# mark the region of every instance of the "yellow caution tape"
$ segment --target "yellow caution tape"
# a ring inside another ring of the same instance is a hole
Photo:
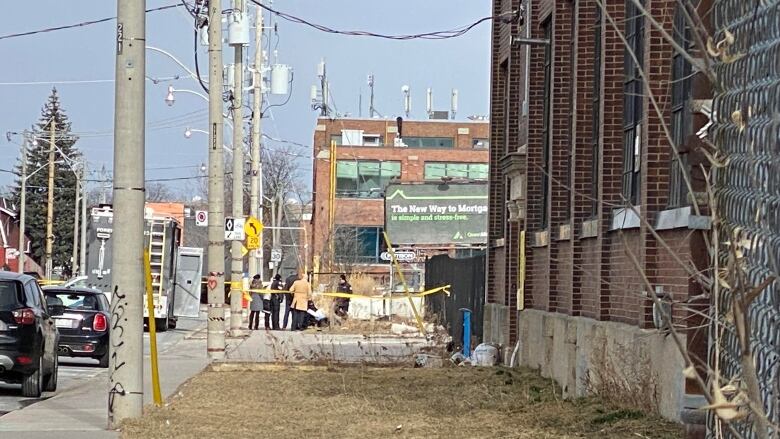
[[[330,297],[357,299],[390,300],[400,300],[407,299],[407,296],[372,296],[349,293],[333,292],[319,293],[323,296]],[[246,300],[251,301],[251,295],[248,293],[269,294],[293,294],[292,292],[285,290],[255,289],[249,289],[247,290],[233,290],[237,292],[241,292]],[[419,298],[438,293],[443,293],[450,297],[451,291],[450,293],[451,284],[430,289],[419,293],[410,294],[414,298]]]

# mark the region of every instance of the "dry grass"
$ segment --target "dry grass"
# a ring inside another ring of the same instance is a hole
[[[122,438],[319,438],[323,437],[356,438],[398,437],[403,438],[636,438],[682,438],[682,427],[635,411],[607,406],[592,398],[571,402],[561,401],[556,395],[557,390],[551,381],[542,378],[532,371],[484,368],[403,369],[353,368],[269,368],[263,370],[226,372],[208,371],[197,376],[180,389],[179,395],[167,407],[150,409],[144,418],[126,423]]]

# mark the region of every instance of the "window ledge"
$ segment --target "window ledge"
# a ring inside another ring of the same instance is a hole
[[[581,226],[581,232],[580,239],[584,239],[597,237],[599,234],[599,223],[600,225],[599,219],[592,219],[583,222]]]
[[[571,239],[571,225],[569,224],[562,224],[564,225],[559,225],[557,229],[557,236],[555,237],[556,241],[566,241]]]
[[[669,230],[681,228],[685,228],[693,230],[709,230],[711,226],[711,218],[707,216],[699,216],[695,214],[690,206],[680,208],[670,209],[659,212],[656,219],[655,230]]]
[[[530,247],[535,248],[546,247],[549,243],[549,236],[550,234],[548,229],[543,231],[536,231],[530,233],[530,244],[529,242]]]
[[[612,210],[612,223],[610,227],[610,231],[623,230],[638,228],[641,226],[641,220],[637,214],[641,214],[641,206],[635,206],[632,208],[620,208]]]

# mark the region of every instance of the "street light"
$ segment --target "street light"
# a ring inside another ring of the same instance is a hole
[[[209,134],[208,132],[204,130],[187,127],[186,128],[183,134],[185,138],[189,139],[192,137],[193,133],[199,133],[204,134],[208,136]],[[232,154],[232,149],[226,145],[224,143],[223,145],[223,149]]]

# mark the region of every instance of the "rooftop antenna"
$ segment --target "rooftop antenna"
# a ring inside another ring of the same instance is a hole
[[[426,99],[426,111],[429,117],[432,115],[433,111],[432,104],[433,106],[433,93],[431,87],[427,88]]]
[[[456,89],[452,89],[451,94],[451,119],[455,119],[455,115],[458,109],[458,90]]]
[[[321,116],[328,117],[330,113],[328,104],[329,102],[329,86],[326,75],[326,67],[325,60],[323,57],[317,68],[317,75],[320,81],[320,93],[318,96],[316,86],[312,86],[311,97],[311,106],[313,110],[320,110]],[[319,96],[321,96],[321,100],[317,100]]]
[[[408,85],[404,85],[401,89],[404,95],[404,111],[407,119],[409,116],[411,109],[411,105],[410,88]]]
[[[367,78],[367,83],[370,90],[369,105],[369,118],[373,118],[375,116],[374,97],[374,74],[369,74]]]

